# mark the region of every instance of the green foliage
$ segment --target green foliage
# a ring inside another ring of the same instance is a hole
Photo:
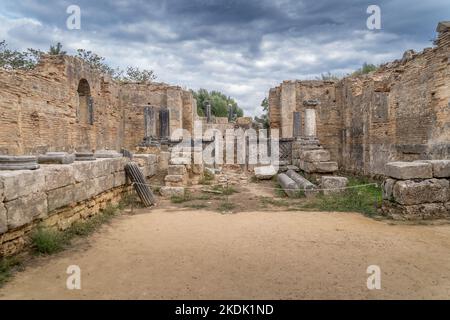
[[[235,193],[239,193],[236,189],[231,186],[226,187],[219,185],[217,185],[212,188],[214,191],[218,191],[222,193],[224,195],[231,195]]]
[[[219,205],[218,210],[219,211],[222,213],[233,210],[235,207],[236,206],[232,203],[228,202],[224,202]]]
[[[290,206],[290,203],[286,200],[279,200],[268,197],[260,197],[261,205],[262,203],[265,207],[268,204],[279,207],[286,207]]]
[[[259,123],[262,123],[264,129],[268,129],[270,127],[269,118],[269,114],[268,116],[269,110],[269,102],[267,97],[265,97],[261,103],[261,106],[263,110],[263,114],[259,117],[255,117],[254,120]]]
[[[49,50],[48,53],[50,55],[66,55],[66,51],[63,51],[62,48],[63,47],[61,43],[59,41],[55,46],[51,45]]]
[[[21,263],[19,259],[15,257],[11,257],[13,258],[2,258],[0,261],[0,287],[7,282],[10,277],[11,277],[13,269],[19,266],[20,266]]]
[[[143,69],[142,71],[140,68],[134,67],[129,67],[131,66],[127,67],[126,71],[118,70],[115,71],[114,78],[119,81],[126,82],[131,82],[146,83],[151,82],[157,78],[153,70]]]
[[[323,74],[322,73],[320,77],[316,77],[316,80],[329,81],[336,81],[341,79],[342,78],[328,71],[327,73]]]
[[[211,105],[211,112],[213,116],[220,117],[228,117],[228,105],[232,106],[233,110],[237,115],[238,117],[242,117],[244,114],[242,109],[238,105],[236,101],[232,98],[227,96],[222,93],[217,91],[213,91],[209,92],[205,89],[200,89],[196,92],[192,91],[194,97],[197,101],[197,111],[200,116],[205,116],[203,109],[207,100]]]
[[[352,72],[352,76],[357,76],[370,73],[371,72],[376,71],[378,68],[379,67],[373,64],[370,64],[364,63],[362,67],[353,73]]]
[[[85,62],[93,69],[105,74],[107,74],[113,77],[117,73],[121,71],[115,70],[109,66],[105,63],[105,58],[100,56],[94,52],[83,49],[78,49],[77,52],[77,56]]]
[[[66,237],[64,233],[56,230],[45,228],[40,228],[34,232],[31,238],[34,247],[37,252],[43,254],[53,254],[60,251],[64,249],[64,248],[68,243],[68,237]]]
[[[363,179],[349,178],[349,186],[352,186],[356,188],[351,188],[339,193],[328,195],[320,195],[300,207],[303,209],[316,209],[320,211],[354,212],[362,213],[368,215],[375,215],[382,200],[381,188],[374,185],[357,187],[371,182]]]
[[[22,52],[15,50],[9,49],[5,41],[4,40],[0,42],[0,68],[11,70],[16,70],[14,69],[23,70],[30,70],[34,68],[39,61],[42,52],[38,51],[40,50],[29,49],[26,51]]]

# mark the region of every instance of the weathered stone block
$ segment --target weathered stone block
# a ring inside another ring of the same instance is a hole
[[[309,162],[327,162],[331,160],[330,152],[326,150],[309,150],[307,151],[301,151],[299,156],[301,160]]]
[[[295,181],[293,180],[285,174],[278,174],[277,178],[278,182],[286,194],[290,197],[296,197],[299,193],[300,191]]]
[[[321,179],[321,188],[325,189],[327,190],[323,190],[323,194],[328,195],[343,192],[345,187],[347,187],[348,183],[348,179],[346,177],[328,176],[322,176]]]
[[[185,190],[183,187],[171,187],[165,186],[160,189],[160,192],[161,196],[165,197],[169,197],[176,196],[180,197],[184,196]]]
[[[172,158],[169,163],[172,165],[187,165],[191,164],[191,159],[189,158]]]
[[[94,157],[98,159],[113,158],[120,158],[124,155],[114,150],[100,150],[95,152]]]
[[[183,165],[169,165],[168,172],[169,175],[183,175],[187,173],[186,167]]]
[[[410,180],[397,181],[394,186],[393,191],[393,197],[395,202],[405,205],[413,205],[417,204],[441,202],[442,203],[449,201],[449,181],[444,179],[431,179],[417,182]]]
[[[386,164],[385,169],[385,175],[393,178],[401,180],[418,179],[428,179],[433,177],[432,165],[428,163],[418,162],[391,162]]]
[[[73,166],[67,165],[43,165],[42,170],[45,175],[45,191],[51,190],[63,187],[67,185],[75,184],[74,171]]]
[[[306,172],[309,173],[332,173],[337,171],[338,170],[338,166],[337,162],[314,162],[300,161],[299,164],[301,169]]]
[[[382,196],[383,200],[389,200],[389,201],[393,200],[393,188],[396,182],[396,180],[387,178],[389,179],[387,179],[385,180],[382,185]]]
[[[7,227],[7,220],[6,209],[3,204],[3,203],[0,202],[0,234],[4,233],[6,232],[8,228]]]
[[[170,152],[161,152],[159,156],[159,169],[162,170],[167,170],[169,163],[170,156]]]
[[[114,173],[114,187],[117,187],[125,185],[127,183],[127,179],[126,176],[125,171],[121,171],[123,172],[118,172]]]
[[[421,162],[428,163],[432,165],[433,173],[433,177],[438,178],[449,178],[450,176],[450,160],[419,160],[414,162]]]
[[[305,178],[296,172],[292,170],[287,170],[286,175],[292,179],[297,185],[297,187],[301,190],[303,190],[306,196],[311,196],[316,194],[317,193],[315,190],[316,188],[317,187]]]
[[[184,177],[181,175],[168,175],[165,177],[165,181],[168,182],[182,182],[184,181]]]
[[[46,216],[48,212],[47,201],[47,197],[45,193],[35,193],[27,196],[21,197],[12,201],[5,203],[5,206],[7,210],[7,219],[8,229],[14,229],[20,227],[29,223],[38,218],[42,218]]]
[[[447,209],[444,204],[438,203],[424,203],[426,204],[412,205],[403,207],[403,214],[407,220],[413,220],[418,218],[423,219],[431,219],[446,218],[450,216],[450,212]]]
[[[256,167],[254,170],[255,175],[257,179],[262,180],[268,180],[273,179],[271,178],[277,174],[276,168],[275,170],[274,166],[264,166],[262,167]]]
[[[48,205],[48,211],[50,212],[56,209],[72,204],[74,201],[74,190],[75,186],[73,185],[69,185],[64,187],[52,190],[47,193]]]
[[[0,172],[0,185],[2,185],[3,183],[4,201],[10,201],[18,198],[27,195],[45,190],[45,175],[43,170],[37,170],[33,171],[25,170],[18,171],[8,171]]]

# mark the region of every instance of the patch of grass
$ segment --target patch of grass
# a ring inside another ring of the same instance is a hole
[[[56,230],[45,228],[40,227],[32,234],[31,238],[33,246],[37,253],[44,254],[53,254],[62,251],[69,242],[69,238],[63,232]]]
[[[93,233],[102,225],[108,222],[119,213],[119,209],[123,206],[123,203],[116,206],[109,205],[101,211],[101,213],[85,221],[79,221],[74,223],[74,224],[64,231],[60,231],[48,228],[39,227],[32,235],[31,239],[35,253],[50,255],[61,251],[70,245],[72,239],[77,236],[87,236]]]
[[[208,207],[207,205],[203,204],[190,204],[186,206],[193,209],[204,209]]]
[[[0,287],[6,283],[12,275],[14,268],[19,267],[21,263],[19,259],[15,257],[11,257],[13,258],[2,258],[0,261]]]
[[[213,187],[212,190],[217,191],[223,192],[222,193],[222,195],[231,195],[235,193],[240,193],[235,188],[231,186],[226,187],[219,185],[217,185]]]
[[[382,200],[381,187],[373,185],[370,186],[356,187],[362,185],[370,183],[368,180],[355,178],[349,178],[349,186],[355,186],[355,188],[347,189],[340,193],[328,195],[319,195],[306,203],[299,206],[300,209],[315,209],[321,211],[353,212],[358,212],[370,216],[376,214],[378,208]]]
[[[274,192],[275,190],[275,195],[280,198],[286,198],[287,196],[286,194],[279,183],[277,182],[274,187],[275,188]]]
[[[250,182],[253,183],[259,183],[260,181],[256,176],[252,176],[250,179]]]
[[[201,178],[198,183],[201,185],[211,185],[214,180],[215,179],[214,174],[207,170],[205,170],[203,174],[202,180]]]
[[[233,210],[235,207],[236,206],[232,203],[228,202],[224,202],[219,205],[218,210],[223,213],[229,211]]]
[[[186,190],[183,196],[172,196],[171,198],[171,202],[175,204],[181,204],[190,201],[194,200],[193,199],[190,193]]]
[[[281,207],[287,207],[290,205],[288,201],[284,200],[279,200],[268,197],[261,197],[260,200],[263,205],[266,206],[269,204],[274,206]]]

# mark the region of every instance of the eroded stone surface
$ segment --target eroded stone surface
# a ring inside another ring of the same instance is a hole
[[[450,160],[420,160],[414,162],[421,162],[428,163],[432,165],[433,172],[433,176],[436,178],[446,178],[450,177]]]
[[[161,187],[160,192],[161,196],[166,197],[171,197],[176,196],[180,197],[184,196],[185,191],[184,187],[175,187],[163,186],[165,187]]]
[[[405,205],[414,205],[418,204],[439,202],[444,203],[450,200],[449,197],[449,181],[444,179],[431,179],[427,180],[417,182],[410,180],[402,180],[395,183],[393,190],[393,197],[396,202]]]
[[[387,179],[383,182],[382,187],[382,194],[383,200],[393,200],[393,188],[396,182],[396,180],[392,179]]]
[[[75,155],[64,152],[49,152],[44,155],[40,155],[38,158],[38,163],[43,164],[70,164],[74,162],[75,160]]]
[[[386,164],[385,168],[385,172],[386,176],[401,180],[418,179],[425,179],[432,178],[433,174],[432,165],[428,163],[420,162],[391,162]]]
[[[7,227],[7,220],[6,209],[3,204],[3,203],[0,202],[0,234],[4,233],[6,232],[8,228]]]
[[[337,171],[338,170],[338,166],[337,162],[330,162],[332,161],[326,162],[315,162],[299,161],[300,168],[306,172],[309,173],[332,173]]]
[[[301,160],[307,161],[310,162],[326,162],[330,161],[331,158],[330,153],[328,150],[319,149],[317,150],[313,150],[301,151],[299,155]]]
[[[47,198],[45,193],[35,193],[27,196],[21,197],[15,200],[4,203],[7,210],[7,219],[8,229],[14,229],[22,226],[31,222],[36,218],[41,217],[45,217],[48,211],[47,204]]]
[[[183,165],[170,165],[168,169],[168,175],[183,175],[187,173],[186,167]]]
[[[3,184],[4,196],[4,201],[10,201],[22,196],[30,194],[39,192],[45,189],[45,175],[43,170],[36,170],[32,171],[26,170],[20,170],[18,171],[6,171],[0,172],[0,185]]]
[[[94,157],[98,159],[101,158],[120,158],[124,155],[114,150],[100,150],[95,152]]]
[[[326,195],[343,192],[345,187],[347,187],[348,183],[348,179],[346,177],[330,176],[322,176],[321,179],[321,188],[326,190],[322,192]]]
[[[276,169],[272,166],[264,166],[262,167],[256,167],[254,170],[255,175],[257,179],[264,180],[268,180],[273,178],[277,173]]]
[[[0,154],[0,170],[35,170],[39,168],[39,164],[37,162],[37,157],[33,156],[1,156]]]

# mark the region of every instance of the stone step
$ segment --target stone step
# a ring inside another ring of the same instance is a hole
[[[169,165],[168,170],[168,175],[185,175],[187,174],[187,170],[185,165]]]
[[[338,171],[338,166],[337,162],[330,161],[324,162],[317,162],[299,161],[299,168],[308,173],[332,173]]]

